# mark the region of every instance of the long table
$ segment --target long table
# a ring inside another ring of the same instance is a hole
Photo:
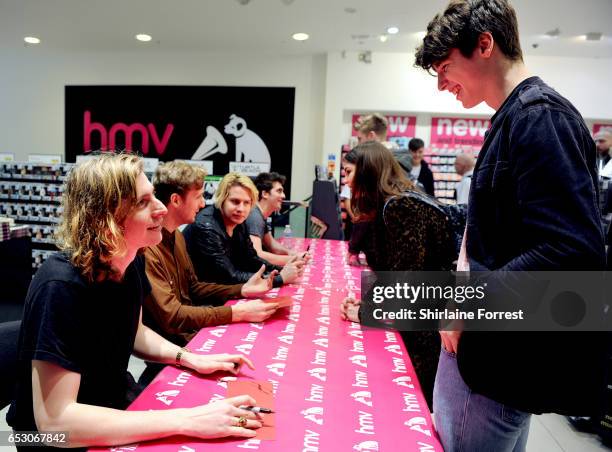
[[[351,293],[359,297],[360,269],[348,265],[348,253],[345,241],[291,239],[295,249],[306,249],[309,243],[313,258],[299,284],[291,284],[272,290],[269,297],[288,295],[294,300],[292,306],[281,309],[265,323],[243,323],[203,328],[188,345],[195,353],[243,353],[254,362],[257,370],[243,369],[238,378],[271,381],[274,392],[276,440],[243,439],[199,440],[183,437],[175,437],[112,449],[116,450],[171,451],[239,451],[248,450],[292,452],[297,451],[442,451],[429,412],[408,354],[400,337],[396,332],[370,328],[342,320],[339,315],[339,306],[344,297]],[[225,397],[228,380],[233,378],[226,375],[204,376],[168,365],[131,405],[128,410],[168,409],[190,407],[208,403]]]

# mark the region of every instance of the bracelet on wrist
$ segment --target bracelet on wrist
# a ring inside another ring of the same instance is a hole
[[[175,360],[175,364],[179,367],[181,367],[181,359],[184,353],[190,352],[190,350],[186,347],[182,347],[177,353]]]

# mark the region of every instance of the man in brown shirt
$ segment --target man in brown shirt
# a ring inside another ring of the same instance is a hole
[[[151,294],[145,299],[143,313],[144,323],[164,337],[183,347],[202,327],[239,322],[262,322],[276,311],[278,304],[254,300],[231,306],[218,306],[230,299],[260,296],[270,289],[276,272],[272,272],[267,278],[262,278],[264,266],[244,284],[223,285],[198,281],[182,234],[178,229],[179,225],[193,222],[197,213],[204,205],[203,193],[204,169],[176,161],[163,164],[158,167],[153,180],[156,196],[168,208],[168,214],[164,217],[162,225],[162,240],[158,245],[145,249],[146,273],[152,287]],[[148,382],[160,369],[144,371],[149,375]]]

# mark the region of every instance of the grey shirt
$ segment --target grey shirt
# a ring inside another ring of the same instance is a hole
[[[251,235],[258,236],[263,242],[263,238],[267,232],[270,232],[270,228],[265,219],[261,210],[258,206],[252,207],[252,209],[245,223],[247,228],[248,234]]]

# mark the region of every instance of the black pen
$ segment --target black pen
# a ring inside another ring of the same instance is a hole
[[[255,406],[250,406],[242,405],[237,408],[241,409],[256,413],[264,413],[268,414],[273,413],[273,410],[266,408]]]

